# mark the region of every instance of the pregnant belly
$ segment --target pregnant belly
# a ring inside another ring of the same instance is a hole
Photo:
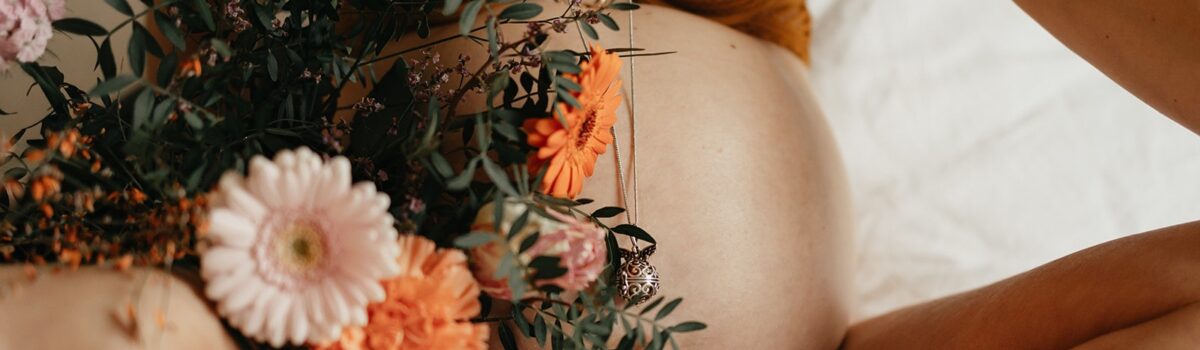
[[[660,295],[684,298],[684,303],[664,323],[699,320],[710,325],[706,331],[678,335],[677,340],[684,349],[836,349],[848,324],[851,224],[847,190],[836,146],[810,89],[802,62],[788,51],[707,20],[675,10],[650,6],[636,12],[636,47],[677,53],[636,59],[636,80],[630,81],[627,61],[622,75],[626,87],[636,85],[637,140],[632,140],[627,105],[618,113],[617,136],[628,178],[638,181],[639,224],[661,242],[651,260],[663,279]],[[595,199],[594,207],[621,205],[612,148],[600,157],[594,175],[584,183],[583,197]],[[462,40],[433,47],[443,57],[483,54],[479,46]],[[601,31],[603,47],[628,47],[627,34]],[[583,50],[575,32],[557,37],[550,47]],[[631,148],[637,148],[637,175],[628,172]],[[457,28],[434,28],[432,39],[453,35]],[[561,5],[545,1],[546,13],[561,13]],[[343,104],[352,103],[363,93],[348,93]],[[388,50],[414,46],[411,42],[403,42]],[[618,224],[625,218],[616,217],[609,223]],[[521,347],[536,347],[531,341]],[[520,35],[516,28],[509,36]]]

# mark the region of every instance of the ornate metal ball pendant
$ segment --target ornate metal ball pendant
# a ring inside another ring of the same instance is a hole
[[[641,250],[635,249],[631,251],[624,249],[620,250],[622,261],[617,279],[617,286],[622,297],[631,305],[638,305],[648,300],[657,294],[660,288],[659,276],[654,266],[649,263],[647,258],[655,252],[655,246],[651,246]]]

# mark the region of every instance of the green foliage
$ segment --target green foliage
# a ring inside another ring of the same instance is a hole
[[[520,202],[528,205],[508,229],[518,233],[535,218],[553,219],[552,210],[590,218],[607,231],[608,277],[618,264],[616,234],[654,242],[652,235],[633,225],[606,226],[601,220],[623,214],[622,207],[605,207],[586,213],[579,208],[593,201],[556,198],[537,192],[546,168],[531,168],[526,161],[533,151],[521,126],[528,118],[562,117],[560,103],[578,107],[581,102],[570,94],[583,88],[568,75],[580,73],[581,54],[567,50],[547,50],[545,44],[557,26],[575,25],[591,39],[600,37],[588,20],[619,30],[608,11],[637,9],[633,3],[616,3],[602,9],[574,9],[548,16],[540,5],[529,2],[348,0],[244,1],[229,7],[225,1],[191,0],[144,1],[136,13],[127,0],[104,0],[126,19],[109,29],[82,18],[65,18],[52,24],[61,32],[93,38],[97,55],[95,85],[81,88],[70,84],[57,68],[30,63],[20,65],[52,108],[38,123],[13,133],[13,140],[23,140],[40,155],[6,156],[6,181],[27,189],[48,178],[61,179],[61,190],[40,198],[12,193],[0,206],[0,261],[64,263],[55,249],[88,251],[84,264],[131,254],[155,266],[195,267],[197,213],[182,209],[203,198],[226,172],[244,172],[250,158],[304,146],[327,156],[346,156],[352,163],[354,181],[369,181],[390,198],[397,229],[426,236],[442,246],[469,250],[500,239],[509,242],[495,277],[505,279],[515,295],[536,295],[515,301],[512,315],[480,315],[479,322],[499,322],[501,343],[511,349],[519,335],[555,349],[606,348],[607,341],[620,336],[620,348],[676,346],[672,335],[706,328],[701,322],[664,323],[683,299],[659,300],[637,310],[618,304],[619,298],[606,277],[570,301],[553,285],[539,282],[564,275],[561,256],[517,258],[534,247],[542,233],[499,236],[470,227],[480,208],[489,203]],[[487,50],[455,66],[453,57],[438,57],[428,48],[453,40],[476,41]],[[456,33],[436,38],[429,18],[436,12],[460,15]],[[114,35],[124,32],[130,36],[124,64],[114,55]],[[80,237],[72,243],[53,239],[69,228]],[[183,259],[161,258],[168,247],[181,250]],[[62,138],[78,135],[71,148],[63,148]]]

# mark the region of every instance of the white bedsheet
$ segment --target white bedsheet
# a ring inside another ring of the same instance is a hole
[[[1200,219],[1200,138],[1149,108],[1068,50],[1008,1],[882,0],[810,0],[815,22],[811,78],[841,147],[851,181],[858,231],[855,320],[873,316],[901,306],[981,286],[1089,246],[1129,234]]]

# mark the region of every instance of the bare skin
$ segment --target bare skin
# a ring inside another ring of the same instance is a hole
[[[122,272],[96,267],[54,273],[42,271],[31,278],[22,266],[0,266],[0,349],[235,349],[234,344],[202,296],[181,280],[156,269],[135,269]]]
[[[678,51],[670,55],[637,58],[636,81],[629,81],[627,60],[623,72],[624,87],[636,84],[639,223],[659,240],[658,252],[651,258],[663,278],[662,295],[685,298],[685,302],[665,323],[702,319],[710,329],[678,336],[684,349],[836,349],[848,324],[851,224],[847,187],[834,141],[807,82],[807,69],[793,53],[705,19],[672,9],[647,5],[635,13],[635,46],[654,51]],[[585,181],[581,197],[595,199],[597,206],[621,205],[612,148],[598,162],[594,175]],[[463,53],[473,55],[473,69],[485,55],[486,47],[462,39],[434,48],[446,61]],[[618,114],[617,138],[627,168],[630,144],[629,118],[624,106]],[[585,51],[573,26],[566,34],[553,36],[551,47]],[[607,48],[629,47],[627,33],[600,28],[601,44]],[[455,34],[457,25],[434,29],[431,39]],[[562,13],[563,5],[541,0],[547,14]],[[460,109],[460,113],[482,109],[476,100]],[[521,28],[515,25],[505,36],[519,38]],[[615,17],[623,28],[628,26],[624,12]],[[537,347],[527,341],[522,348]]]
[[[793,53],[710,21],[674,10],[649,6],[637,12],[637,46],[656,51],[679,51],[672,55],[641,58],[637,60],[637,88],[640,224],[662,242],[652,260],[663,277],[662,295],[685,298],[685,302],[664,324],[702,319],[710,329],[677,337],[684,349],[834,349],[841,340],[848,321],[851,220],[846,184],[834,141],[807,83],[806,68]],[[0,301],[0,349],[5,341],[31,341],[10,348],[106,348],[86,341],[114,348],[134,348],[138,344],[108,320],[131,300],[128,292],[141,282],[95,269],[45,278],[27,288],[40,291]],[[229,346],[216,317],[194,294],[183,294],[179,283],[171,299],[186,306],[172,306],[167,315],[184,330],[192,323],[207,325],[194,333],[161,338],[162,348],[182,348],[190,343],[206,349]],[[602,156],[581,197],[596,199],[597,206],[619,205],[612,151]],[[482,63],[484,49],[464,39],[434,47],[447,61],[464,52],[474,55],[473,65]],[[37,334],[53,328],[32,328],[54,319],[79,323],[64,329],[80,330],[90,337],[19,337],[15,334]],[[627,47],[625,32],[615,33],[599,26],[605,48]],[[630,143],[628,116],[621,111],[617,137],[627,158]],[[556,36],[553,47],[583,50],[573,27],[570,33]],[[455,35],[456,25],[434,29],[432,39]],[[363,90],[348,89],[343,104],[352,103],[365,94]],[[20,323],[8,315],[36,315],[34,323]],[[562,5],[543,1],[547,13],[561,13]],[[409,41],[389,46],[388,51],[413,46]],[[140,321],[144,329],[154,328],[153,318]],[[143,300],[158,300],[155,292],[143,292]],[[189,336],[202,336],[214,343],[197,343]],[[477,100],[459,112],[478,110]],[[378,65],[381,75],[390,64]],[[509,37],[521,34],[514,28]]]
[[[1194,275],[1200,264],[1200,222],[1194,222],[1115,240],[1065,257],[1036,269],[986,287],[896,311],[855,325],[848,332],[844,349],[1064,349],[1194,349],[1200,346],[1195,330],[1200,324],[1200,285]],[[1194,132],[1200,132],[1200,99],[1195,93],[1200,87],[1200,39],[1200,4],[1193,1],[1153,0],[1140,1],[1100,0],[1017,0],[1018,4],[1060,40],[1142,100]]]

